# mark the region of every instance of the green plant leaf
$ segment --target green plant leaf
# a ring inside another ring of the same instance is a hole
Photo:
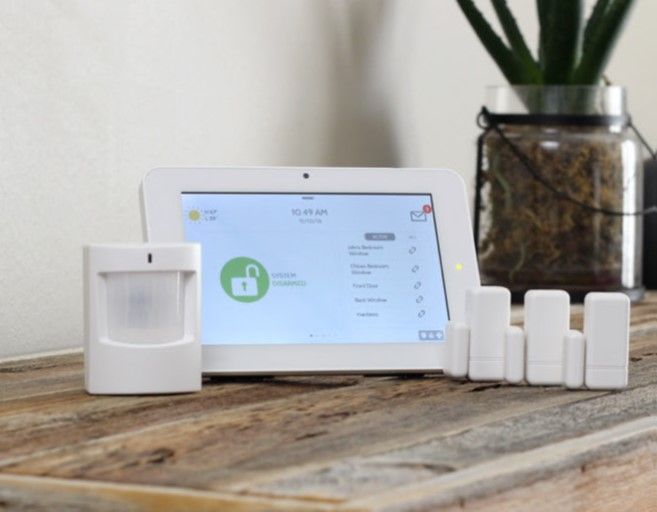
[[[537,0],[540,28],[540,50],[539,54],[541,68],[543,72],[543,79],[545,84],[568,84],[573,74],[578,57],[582,18],[582,0]]]
[[[572,82],[576,84],[594,84],[598,82],[607,64],[612,51],[634,0],[612,0],[611,4],[595,24],[589,35],[589,39],[578,66],[573,76]]]
[[[539,24],[539,41],[538,58],[540,66],[542,67],[542,64],[545,60],[545,43],[544,39],[547,38],[548,30],[542,30],[542,27],[547,27],[548,21],[549,5],[548,3],[537,0],[536,4]]]
[[[531,76],[534,83],[541,83],[542,79],[542,74],[537,62],[536,62],[531,53],[513,15],[508,7],[506,0],[492,0],[493,6],[506,36],[508,42],[525,69],[526,73]]]
[[[585,27],[582,46],[582,51],[586,51],[590,45],[592,36],[598,28],[599,24],[609,5],[610,0],[598,0],[592,10]]]
[[[489,24],[481,13],[477,8],[472,0],[456,0],[459,6],[482,43],[509,82],[513,84],[532,83],[532,78],[529,72],[523,68],[522,63],[510,49],[505,44]]]

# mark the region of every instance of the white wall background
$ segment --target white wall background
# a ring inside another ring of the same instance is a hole
[[[504,82],[452,0],[157,0],[142,1],[60,0],[0,0],[0,357],[79,346],[82,342],[81,245],[92,242],[140,241],[141,237],[137,187],[144,173],[155,166],[224,165],[323,165],[440,166],[458,169],[471,184],[474,164],[475,115],[481,105],[485,85]],[[651,140],[657,143],[657,48],[654,21],[657,17],[657,2],[639,1],[607,73],[613,81],[629,86],[633,118]],[[530,41],[536,39],[535,2],[517,0],[510,2]],[[478,2],[489,13],[488,2]]]

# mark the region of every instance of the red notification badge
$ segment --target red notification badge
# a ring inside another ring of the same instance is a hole
[[[432,212],[432,207],[430,205],[426,204],[427,205],[424,205],[422,209],[424,213],[429,214]]]

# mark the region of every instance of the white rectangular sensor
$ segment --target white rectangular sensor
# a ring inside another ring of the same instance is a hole
[[[85,384],[88,392],[94,394],[143,394],[188,392],[200,390],[201,384],[200,301],[200,246],[196,244],[152,244],[148,245],[94,245],[85,248]]]
[[[617,389],[626,387],[628,382],[629,328],[629,320],[630,304],[629,299],[624,293],[594,293],[586,294],[584,305],[584,335],[586,342],[586,359],[585,382],[586,387],[592,389]]]
[[[526,335],[526,379],[529,384],[536,385],[558,385],[562,383],[563,371],[563,351],[564,337],[569,329],[570,321],[570,299],[568,293],[562,290],[530,290],[525,294],[524,305],[524,327]]]
[[[492,286],[487,286],[466,290],[466,317],[470,332],[470,353],[468,377],[472,380],[503,380],[505,375],[505,365],[504,356],[506,331],[510,323],[510,292],[507,288]]]
[[[576,389],[582,387],[584,383],[585,349],[585,342],[583,334],[579,331],[575,330],[569,330],[564,339],[563,374],[563,384],[570,389]]]

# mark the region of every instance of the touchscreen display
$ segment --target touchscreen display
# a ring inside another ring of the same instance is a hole
[[[448,311],[432,198],[430,194],[384,194],[200,193],[186,192],[181,195],[185,240],[202,244],[202,340],[204,344],[230,344],[418,342],[436,343],[443,340]]]

